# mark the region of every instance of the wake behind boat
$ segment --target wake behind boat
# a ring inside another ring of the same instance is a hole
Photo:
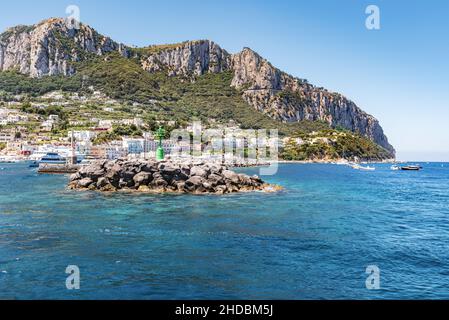
[[[376,170],[375,167],[365,166],[367,167],[363,166],[362,166],[358,164],[355,164],[351,165],[352,168],[356,170],[369,171],[374,171]]]

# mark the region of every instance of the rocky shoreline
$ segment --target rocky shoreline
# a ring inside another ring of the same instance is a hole
[[[125,160],[117,160],[111,161],[101,160],[84,167],[70,177],[69,188],[73,190],[87,190],[107,192],[124,191],[136,191],[150,193],[179,193],[202,194],[225,194],[239,192],[251,192],[255,191],[274,192],[283,189],[278,186],[267,184],[257,176],[250,176],[233,172],[227,167],[220,164],[192,163],[179,163],[172,161],[165,161],[161,162],[137,160],[133,161]]]

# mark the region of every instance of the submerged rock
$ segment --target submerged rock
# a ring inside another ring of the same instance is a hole
[[[202,163],[179,163],[167,161],[162,162],[115,160],[113,161],[97,161],[81,169],[70,177],[69,188],[83,190],[96,190],[106,192],[125,190],[132,190],[150,193],[163,193],[167,192],[201,194],[223,194],[237,192],[266,191],[280,190],[280,187],[267,184],[257,176],[250,176],[233,172],[223,165],[210,165]]]

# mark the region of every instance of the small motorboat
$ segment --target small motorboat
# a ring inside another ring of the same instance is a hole
[[[30,168],[38,168],[39,166],[39,162],[37,161],[32,161],[29,165]]]
[[[393,165],[389,168],[392,170],[396,171],[402,169],[397,165]]]
[[[422,167],[418,165],[410,165],[408,166],[403,166],[402,165],[401,170],[406,171],[418,171],[422,169]]]
[[[19,162],[15,159],[11,157],[0,157],[0,163],[5,163],[7,164],[16,163]]]

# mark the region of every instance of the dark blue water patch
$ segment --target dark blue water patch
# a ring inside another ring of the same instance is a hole
[[[438,164],[424,164],[424,170],[419,172],[390,171],[389,165],[377,165],[375,172],[361,172],[344,166],[283,164],[276,175],[263,178],[286,188],[281,192],[272,194],[256,193],[218,196],[110,194],[66,190],[67,176],[39,175],[24,165],[1,164],[0,176],[0,298],[37,299],[348,299],[413,299],[417,298],[448,299],[449,200],[447,190],[449,182],[449,167]],[[81,270],[81,290],[70,291],[65,288],[65,267],[76,264]],[[381,290],[366,290],[367,265],[377,265],[381,271]],[[240,169],[250,174],[258,174],[258,168]]]

